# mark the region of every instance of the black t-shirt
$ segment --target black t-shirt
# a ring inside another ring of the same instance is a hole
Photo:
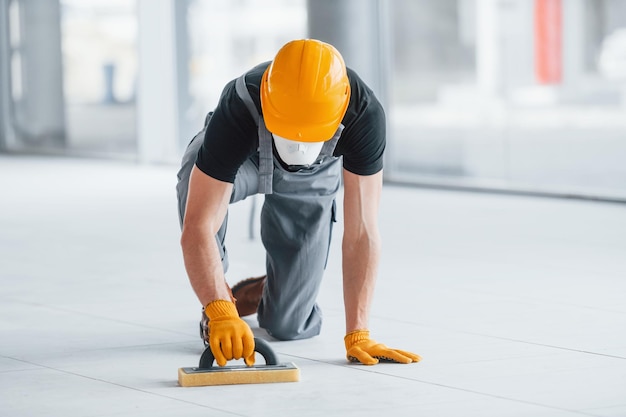
[[[237,95],[234,80],[226,85],[207,127],[203,144],[199,151],[196,164],[201,171],[210,176],[221,181],[233,183],[238,170],[245,160],[258,150],[258,130],[254,120],[244,103]],[[382,170],[386,128],[384,110],[372,91],[358,76],[352,69],[347,70],[351,88],[350,102],[342,122],[345,127],[334,151],[334,156],[343,156],[343,168],[357,175],[372,175]],[[260,114],[260,87],[262,75],[269,64],[269,61],[252,69],[246,76],[246,85]]]

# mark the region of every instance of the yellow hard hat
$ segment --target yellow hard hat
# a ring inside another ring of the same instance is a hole
[[[345,64],[341,55],[332,45],[317,40],[306,39],[291,41],[282,47],[263,75],[260,90],[261,104],[266,127],[272,133],[291,140],[305,142],[322,142],[332,138],[345,114],[350,98],[350,87]]]

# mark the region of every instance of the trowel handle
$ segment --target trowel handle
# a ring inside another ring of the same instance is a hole
[[[272,349],[270,345],[264,339],[254,338],[255,346],[254,350],[260,354],[265,359],[266,365],[278,365],[278,357]],[[201,356],[198,368],[205,369],[212,368],[214,360],[215,359],[210,347],[209,345],[204,351]]]

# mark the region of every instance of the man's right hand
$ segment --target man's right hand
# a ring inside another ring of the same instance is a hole
[[[247,366],[252,366],[255,361],[255,355],[254,348],[255,346],[253,333],[247,323],[240,318],[234,303],[226,300],[217,300],[208,304],[205,308],[205,312],[209,320],[209,344],[216,361],[219,366],[225,366],[228,360],[243,358]]]

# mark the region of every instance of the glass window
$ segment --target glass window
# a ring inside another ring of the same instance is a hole
[[[188,103],[181,113],[181,120],[186,130],[181,139],[180,147],[181,151],[202,127],[206,114],[215,107],[225,84],[261,62],[272,60],[275,54],[282,45],[292,39],[306,37],[307,21],[305,0],[243,0],[235,1],[195,0],[189,5],[188,20],[189,52],[188,68],[189,72]]]
[[[137,31],[136,2],[132,0],[102,0],[86,2],[78,0],[61,0],[61,17],[63,76],[63,89],[65,101],[66,135],[66,148],[83,153],[109,154],[134,157],[137,152],[135,93],[137,71]]]
[[[62,147],[64,143],[64,118],[60,48],[59,5],[55,2],[45,2],[41,4],[17,0],[11,0],[2,4],[3,9],[0,13],[0,24],[3,30],[0,36],[0,76],[2,99],[2,146],[12,150],[45,147],[55,148]],[[47,15],[53,18],[46,19]]]
[[[424,0],[397,0],[392,3],[393,74],[390,80],[391,168],[389,178],[436,184],[447,184],[601,196],[626,196],[626,165],[622,163],[626,149],[626,2],[609,0],[442,0],[435,2]]]
[[[1,65],[2,81],[7,83],[6,90],[1,89],[6,107],[2,113],[6,121],[3,125],[4,147],[14,151],[92,155],[136,156],[137,150],[135,110],[136,48],[136,25],[135,0],[93,0],[89,2],[70,0],[35,2],[23,0],[10,0],[7,4],[7,13],[2,15],[9,29],[1,35],[3,61]]]

